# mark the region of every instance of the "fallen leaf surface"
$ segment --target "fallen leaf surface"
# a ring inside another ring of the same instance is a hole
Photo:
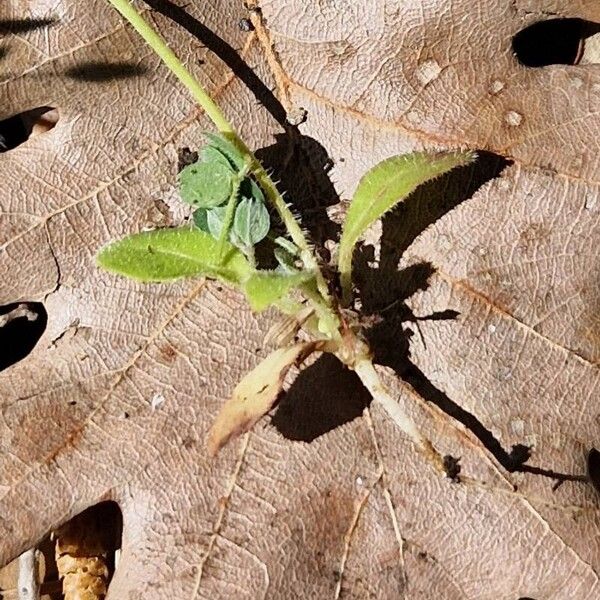
[[[384,314],[384,326],[375,327],[384,377],[441,452],[460,459],[460,483],[438,476],[375,406],[354,419],[343,418],[345,407],[365,402],[359,383],[335,387],[349,376],[331,366],[331,388],[309,384],[324,362],[317,360],[288,391],[294,418],[308,422],[321,412],[341,415],[339,424],[311,440],[288,439],[266,421],[210,460],[205,444],[210,425],[242,376],[260,362],[273,314],[252,315],[238,293],[201,279],[165,284],[140,284],[115,277],[96,268],[93,256],[105,243],[141,229],[181,224],[186,215],[176,196],[176,171],[180,148],[198,149],[210,125],[177,82],[104,0],[3,3],[0,14],[3,23],[29,16],[51,22],[3,34],[0,56],[0,119],[44,106],[59,109],[55,127],[0,155],[0,304],[43,302],[48,325],[31,354],[0,373],[0,561],[7,562],[62,523],[99,500],[115,500],[123,511],[123,551],[108,598],[296,598],[591,599],[599,596],[600,514],[597,492],[583,481],[565,481],[555,488],[555,476],[584,474],[587,450],[598,444],[600,415],[596,400],[600,346],[599,178],[600,72],[597,64],[526,67],[512,54],[512,36],[537,20],[566,17],[600,22],[600,6],[593,0],[491,0],[486,3],[401,0],[364,2],[263,1],[249,33],[237,25],[248,13],[238,1],[172,3],[156,0],[138,4],[224,108],[244,137],[267,158],[304,180],[299,184],[281,174],[283,184],[321,199],[324,164],[340,198],[348,200],[366,169],[394,154],[461,147],[479,151],[478,163],[418,191],[383,222],[381,248],[365,245],[358,258],[357,279],[365,311]],[[285,112],[307,111],[299,130],[284,136]],[[528,446],[531,456],[524,464],[545,472],[524,472],[511,450]]]

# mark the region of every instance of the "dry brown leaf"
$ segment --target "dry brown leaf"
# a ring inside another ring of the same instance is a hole
[[[228,441],[250,430],[265,414],[271,410],[283,388],[284,380],[287,373],[292,366],[301,362],[316,349],[318,343],[311,341],[297,343],[292,346],[278,349],[273,351],[248,373],[241,380],[236,386],[230,399],[224,404],[210,430],[208,437],[208,449],[210,454],[214,456]]]
[[[359,271],[367,305],[378,306],[412,294],[397,318],[438,316],[419,322],[421,333],[402,343],[390,334],[385,358],[422,394],[390,372],[387,380],[440,451],[461,459],[461,484],[439,477],[376,408],[351,421],[364,407],[364,393],[344,371],[321,359],[303,372],[278,409],[288,416],[287,439],[268,425],[209,460],[204,445],[210,424],[242,375],[252,366],[272,318],[252,316],[236,293],[202,281],[144,286],[97,271],[92,256],[104,243],[144,227],[174,224],[184,218],[174,189],[178,149],[198,147],[209,124],[177,83],[104,1],[12,2],[0,5],[0,19],[55,16],[56,23],[4,36],[1,46],[0,118],[43,106],[58,107],[60,119],[53,129],[0,156],[0,304],[40,300],[48,312],[48,327],[32,353],[0,374],[0,560],[9,561],[65,520],[101,499],[114,498],[124,512],[123,552],[108,598],[352,598],[595,599],[600,591],[600,509],[595,489],[581,482],[566,482],[555,490],[552,477],[512,471],[501,451],[519,443],[533,446],[529,464],[557,473],[584,474],[586,450],[598,444],[600,415],[596,398],[600,344],[599,180],[600,76],[598,65],[525,67],[512,55],[512,36],[535,21],[564,16],[600,21],[597,0],[379,1],[265,1],[249,34],[237,26],[247,14],[237,0],[180,3],[173,15],[192,14],[188,32],[155,11],[147,13],[215,96],[253,147],[280,144],[270,156],[291,157],[293,174],[315,173],[298,188],[321,197],[324,158],[310,136],[323,145],[334,163],[330,176],[342,198],[348,198],[363,171],[393,153],[461,146],[493,152],[515,161],[507,168],[486,156],[467,173],[417,194],[394,223],[386,221],[378,266],[365,251]],[[286,109],[305,108],[307,117],[300,130],[306,152],[300,157],[281,135],[282,110],[269,101],[275,117],[257,106],[252,71],[277,93]],[[81,64],[128,62],[134,75],[117,80],[82,81]],[[243,78],[239,79],[211,51],[219,41],[204,26],[232,46],[223,54]],[[406,273],[426,274],[425,260],[437,269],[428,284],[406,285]],[[461,417],[460,407],[475,419],[462,426],[435,404]],[[324,433],[322,421],[347,422]],[[393,276],[399,261],[405,278]]]

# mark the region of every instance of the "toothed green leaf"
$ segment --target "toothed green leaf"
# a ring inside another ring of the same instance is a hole
[[[346,298],[350,289],[352,253],[356,244],[368,227],[403,200],[420,185],[457,167],[469,164],[477,156],[472,152],[462,152],[435,153],[418,152],[390,158],[378,164],[365,174],[360,181],[346,215],[339,247],[338,265]]]
[[[263,203],[253,198],[242,198],[236,209],[233,225],[233,231],[242,244],[248,247],[252,247],[266,237],[270,228],[270,217],[268,212]]]
[[[312,278],[312,274],[305,272],[298,272],[295,274],[284,274],[274,271],[256,271],[248,278],[243,287],[251,308],[257,312],[264,310],[272,304],[286,296],[292,289],[296,288],[305,283]]]
[[[221,205],[228,200],[232,190],[234,172],[224,164],[219,162],[197,162],[187,166],[180,172],[179,177],[180,194],[184,201],[196,207],[209,208]]]
[[[217,241],[208,233],[193,228],[183,227],[175,229],[163,229],[135,234],[108,245],[99,252],[96,258],[98,265],[111,272],[141,281],[150,282],[163,281],[192,276],[207,276],[219,279],[232,284],[238,284],[247,279],[251,272],[251,268],[243,254],[231,244],[225,243],[223,255],[219,255]]]

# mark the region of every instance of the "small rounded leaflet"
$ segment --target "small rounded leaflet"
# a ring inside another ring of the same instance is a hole
[[[208,222],[208,210],[204,208],[199,208],[194,211],[193,216],[193,222],[195,226],[202,231],[209,233]]]
[[[254,198],[243,198],[236,209],[233,225],[233,231],[242,244],[247,247],[251,247],[258,243],[267,236],[270,228],[270,217],[266,208],[262,202]]]
[[[225,203],[231,195],[233,183],[233,172],[225,163],[213,161],[215,162],[198,162],[184,168],[179,175],[180,193],[183,200],[187,203],[200,208],[211,208]]]
[[[208,231],[215,239],[219,239],[223,226],[225,219],[227,209],[224,205],[207,210],[207,223]]]
[[[216,147],[211,145],[206,145],[200,152],[200,158],[202,162],[207,163],[219,163],[224,165],[230,170],[234,171],[234,165],[223,151]]]

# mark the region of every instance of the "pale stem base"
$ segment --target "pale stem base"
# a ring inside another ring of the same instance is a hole
[[[429,440],[425,437],[406,413],[401,404],[391,396],[378,375],[370,359],[361,359],[352,367],[370,393],[374,401],[378,403],[386,412],[392,421],[403,431],[434,466],[439,472],[444,472],[443,458],[437,451]]]

